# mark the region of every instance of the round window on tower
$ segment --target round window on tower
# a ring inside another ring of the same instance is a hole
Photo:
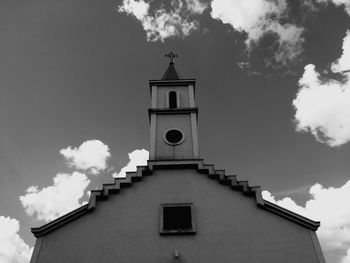
[[[166,131],[164,135],[164,140],[167,144],[172,145],[177,145],[182,143],[184,139],[184,134],[181,130],[177,129],[170,129]]]

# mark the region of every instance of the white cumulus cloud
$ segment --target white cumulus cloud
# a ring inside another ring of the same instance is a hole
[[[107,161],[111,156],[108,145],[107,145],[102,142],[98,140],[89,140],[84,142],[78,147],[73,148],[70,146],[64,149],[61,149],[60,152],[67,160],[70,165],[78,169],[90,172],[94,174],[98,174],[101,171],[107,168]]]
[[[304,206],[298,205],[294,200],[289,197],[286,197],[280,200],[275,200],[274,196],[269,191],[263,191],[263,198],[278,205],[286,208],[297,213],[312,219],[321,221],[321,225],[317,232],[322,247],[326,258],[328,254],[334,253],[334,251],[341,251],[345,254],[350,250],[350,207],[347,203],[347,200],[350,200],[350,180],[339,188],[330,187],[326,188],[319,184],[316,184],[311,187],[309,191],[311,199],[306,202]],[[338,263],[349,263],[349,253]]]
[[[303,28],[297,26],[289,23],[280,23],[281,18],[286,18],[288,11],[287,0],[276,1],[264,0],[238,0],[234,1],[230,0],[213,0],[211,3],[211,14],[212,18],[220,20],[226,24],[230,24],[235,30],[247,33],[248,37],[246,43],[249,49],[252,44],[257,44],[261,38],[267,34],[273,34],[278,37],[278,48],[275,52],[274,60],[283,64],[293,60],[300,54],[302,50],[301,45],[305,39],[302,38]]]
[[[12,219],[9,217],[0,216],[0,263],[29,263],[33,250],[33,248],[30,248],[18,234],[20,228],[19,221],[15,219]]]
[[[85,190],[90,183],[90,181],[84,173],[74,172],[71,174],[58,173],[53,180],[53,185],[43,188],[39,190],[37,186],[31,186],[27,189],[25,194],[19,198],[26,212],[30,216],[36,215],[37,220],[43,220],[48,222],[57,218],[77,208],[83,204],[78,201],[83,197]]]
[[[295,116],[298,131],[304,131],[309,132],[314,135],[319,142],[325,143],[332,147],[341,145],[350,141],[350,72],[347,70],[350,70],[350,31],[348,31],[343,43],[343,53],[341,57],[333,63],[331,67],[333,72],[342,73],[346,81],[340,81],[329,79],[325,81],[315,69],[315,66],[311,64],[305,66],[305,71],[299,82],[300,87],[293,102],[293,105],[296,111]]]
[[[160,41],[164,42],[165,39],[175,37],[184,37],[189,35],[194,30],[198,29],[198,21],[190,18],[190,14],[201,14],[206,9],[207,5],[199,0],[187,0],[184,2],[181,0],[173,0],[170,2],[171,10],[167,10],[162,6],[151,11],[149,3],[142,0],[123,0],[123,2],[118,9],[119,12],[134,16],[139,21],[140,21],[146,33],[146,37],[148,41]]]
[[[126,176],[126,172],[131,171],[136,171],[137,167],[137,166],[146,165],[147,165],[147,161],[149,158],[149,153],[147,150],[143,149],[139,150],[138,149],[128,154],[129,158],[129,160],[128,164],[121,169],[119,173],[115,173],[114,172],[113,177],[118,178],[122,178]]]

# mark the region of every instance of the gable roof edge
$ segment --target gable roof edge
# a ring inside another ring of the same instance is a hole
[[[237,180],[237,175],[226,175],[225,170],[215,169],[215,166],[211,164],[204,164],[203,159],[186,159],[182,160],[149,160],[146,166],[137,166],[137,171],[133,172],[127,172],[125,178],[114,178],[114,182],[112,183],[103,184],[102,189],[96,190],[92,190],[90,196],[88,203],[40,227],[35,227],[31,228],[31,231],[37,238],[46,234],[86,214],[91,212],[96,208],[99,201],[107,200],[110,195],[119,193],[122,188],[129,187],[135,182],[142,180],[143,177],[152,174],[154,169],[175,169],[186,169],[191,168],[197,169],[200,173],[205,174],[210,178],[217,180],[221,184],[230,186],[232,190],[241,192],[246,196],[254,198],[257,205],[260,208],[273,213],[309,229],[316,231],[320,225],[320,222],[311,220],[263,199],[260,186],[250,186],[248,181]]]

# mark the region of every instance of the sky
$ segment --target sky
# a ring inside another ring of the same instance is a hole
[[[161,78],[169,62],[163,55],[172,50],[180,56],[174,63],[182,78],[196,78],[196,102],[199,109],[199,144],[202,159],[229,173],[237,174],[239,179],[262,187],[265,199],[321,222],[318,234],[327,262],[350,263],[350,206],[346,203],[350,196],[350,0],[177,0],[169,1],[127,0],[107,1],[85,0],[0,0],[0,263],[28,262],[35,242],[29,227],[42,225],[78,207],[88,200],[89,190],[99,188],[116,176],[121,176],[137,164],[145,164],[148,157],[149,141],[149,125],[147,112],[150,102],[148,80]]]

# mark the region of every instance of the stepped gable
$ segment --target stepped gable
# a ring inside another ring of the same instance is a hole
[[[204,164],[202,159],[196,160],[176,160],[148,161],[147,166],[137,166],[137,172],[127,172],[125,178],[114,178],[114,183],[103,184],[102,189],[96,190],[92,190],[89,201],[88,203],[40,227],[34,227],[30,229],[36,238],[45,235],[54,230],[82,216],[94,211],[100,201],[105,201],[112,195],[118,194],[123,188],[131,187],[133,183],[141,181],[146,176],[152,175],[153,170],[164,167],[182,169],[195,168],[202,174],[206,175],[210,178],[219,182],[220,184],[228,186],[234,191],[238,191],[247,197],[254,198],[258,208],[271,212],[309,229],[316,231],[320,225],[320,222],[311,220],[272,203],[263,199],[260,186],[250,186],[248,181],[244,181],[238,180],[236,175],[227,175],[223,169],[215,169],[215,166],[211,164]]]

